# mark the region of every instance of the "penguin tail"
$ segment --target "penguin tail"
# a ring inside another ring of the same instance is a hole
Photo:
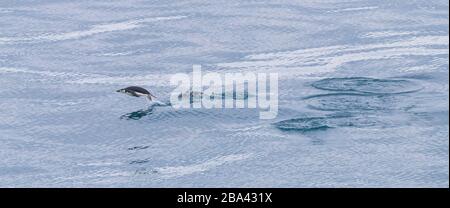
[[[155,101],[157,97],[152,95],[153,94],[149,94],[148,96],[147,94],[147,98],[151,101],[154,101],[155,98]]]

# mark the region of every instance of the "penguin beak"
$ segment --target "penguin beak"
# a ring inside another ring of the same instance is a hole
[[[115,91],[120,93],[121,91],[122,90],[117,90]]]

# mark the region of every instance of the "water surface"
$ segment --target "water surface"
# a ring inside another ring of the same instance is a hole
[[[197,0],[183,1],[146,1],[138,0],[116,1],[73,1],[63,0],[17,1],[0,1],[0,187],[449,187],[449,87],[448,0],[390,1],[386,0],[316,1],[244,1],[226,0],[210,2]],[[169,106],[150,106],[147,100],[117,94],[115,90],[131,85],[139,85],[148,88],[162,101],[168,101],[173,87],[169,86],[170,75],[181,72],[191,72],[193,64],[200,64],[206,72],[277,72],[279,76],[279,112],[276,119],[260,120],[256,109],[189,109],[175,110]]]

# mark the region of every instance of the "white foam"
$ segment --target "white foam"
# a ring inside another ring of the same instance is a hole
[[[370,6],[368,7],[356,7],[340,9],[328,11],[330,14],[330,12],[332,13],[345,12],[358,11],[371,10],[378,9],[378,7],[374,6]]]
[[[362,61],[397,58],[414,55],[419,56],[424,56],[443,55],[448,54],[448,46],[449,43],[448,36],[422,36],[394,42],[357,45],[339,45],[283,52],[257,54],[246,56],[243,61],[217,64],[227,72],[263,72],[267,73],[272,72],[277,72],[281,78],[292,78],[296,76],[311,76],[334,71],[343,64],[358,61]],[[437,49],[430,46],[441,46]],[[447,48],[440,48],[446,45]]]
[[[34,74],[49,77],[62,77],[60,78],[67,77],[78,77],[95,76],[92,74],[83,74],[79,73],[63,72],[59,72],[42,70],[34,70],[22,68],[6,67],[0,67],[0,74],[3,73],[17,73]]]
[[[175,20],[179,19],[186,18],[186,16],[171,16],[167,17],[161,17],[145,18],[136,20],[132,20],[120,22],[103,24],[93,26],[89,29],[69,32],[57,34],[49,34],[37,36],[29,37],[0,37],[0,44],[15,43],[43,42],[50,41],[60,41],[78,39],[87,37],[92,36],[98,34],[118,31],[131,30],[136,28],[141,27],[146,23],[168,20]]]
[[[180,176],[187,175],[195,173],[207,171],[209,170],[228,163],[244,160],[249,158],[253,155],[251,154],[232,154],[234,155],[229,155],[215,158],[208,160],[202,163],[183,166],[162,167],[154,169],[159,173],[162,174],[162,177],[167,178],[175,177]]]
[[[24,68],[4,67],[0,67],[0,74],[7,74],[5,73],[17,74],[22,73],[27,74],[31,74],[52,78],[56,78],[60,79],[64,82],[71,84],[109,84],[132,85],[139,85],[162,86],[167,86],[169,83],[171,75],[165,75],[153,74],[130,76],[119,76],[121,75],[113,76],[99,74],[87,73],[61,72],[42,70],[35,70]]]
[[[266,53],[250,55],[245,58],[252,60],[260,60],[278,58],[293,58],[314,57],[330,55],[338,53],[347,52],[357,52],[361,50],[371,50],[387,48],[411,47],[422,46],[428,46],[439,45],[448,46],[449,42],[449,36],[420,36],[398,41],[383,43],[366,44],[358,45],[344,45],[330,46],[314,48],[303,49],[292,51],[270,53]]]
[[[375,32],[369,32],[361,36],[361,37],[366,38],[381,38],[399,36],[416,35],[420,34],[420,32],[414,31],[377,31]]]
[[[135,51],[129,51],[125,52],[119,52],[113,53],[115,52],[111,53],[106,53],[98,54],[98,56],[112,57],[119,56],[126,56],[131,55],[135,53]]]

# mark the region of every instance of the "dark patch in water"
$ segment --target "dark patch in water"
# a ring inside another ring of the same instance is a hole
[[[159,172],[156,170],[149,170],[146,168],[141,168],[135,171],[135,175],[147,175],[152,174],[156,174]]]
[[[436,79],[436,76],[434,76],[430,74],[425,74],[421,73],[423,74],[411,74],[395,77],[396,78],[401,78],[422,80],[429,80]]]
[[[125,114],[120,117],[120,119],[133,120],[138,120],[154,113],[155,107],[159,107],[170,106],[170,104],[161,102],[155,101],[146,109],[143,109],[129,113]]]
[[[431,124],[448,124],[449,122],[449,111],[438,111],[436,112],[414,112],[413,115],[415,115],[417,119],[419,119],[430,123]]]
[[[370,117],[359,115],[352,115],[348,113],[340,113],[336,114],[332,114],[324,116],[318,117],[309,117],[289,119],[272,124],[277,128],[284,131],[293,131],[306,132],[318,130],[326,130],[331,128],[342,127],[365,127],[377,125],[379,122],[370,118]]]
[[[129,164],[143,164],[149,162],[149,159],[143,159],[141,160],[135,160],[130,162]]]
[[[376,94],[394,94],[409,93],[418,91],[422,88],[416,83],[408,80],[396,79],[378,79],[362,77],[351,77],[349,78],[329,78],[320,80],[313,83],[312,86],[318,89],[333,91],[341,91],[354,92]]]
[[[392,103],[388,103],[395,100],[388,96],[380,96],[363,94],[349,93],[333,93],[331,94],[323,94],[311,96],[304,98],[307,102],[309,107],[313,109],[324,111],[374,111],[387,110],[391,108]]]
[[[146,110],[140,110],[123,115],[120,117],[121,119],[132,120],[138,120],[148,115],[152,114],[154,110],[153,108],[150,108]]]
[[[326,142],[322,139],[318,138],[312,138],[311,143],[313,145],[324,145],[325,143]]]
[[[286,120],[278,122],[274,124],[277,128],[286,131],[298,131],[305,132],[315,130],[324,130],[330,128],[331,128],[327,123],[326,118],[322,117],[311,117],[307,118],[299,118]]]
[[[151,146],[134,146],[136,147],[131,147],[127,149],[129,150],[141,150],[149,148]]]

